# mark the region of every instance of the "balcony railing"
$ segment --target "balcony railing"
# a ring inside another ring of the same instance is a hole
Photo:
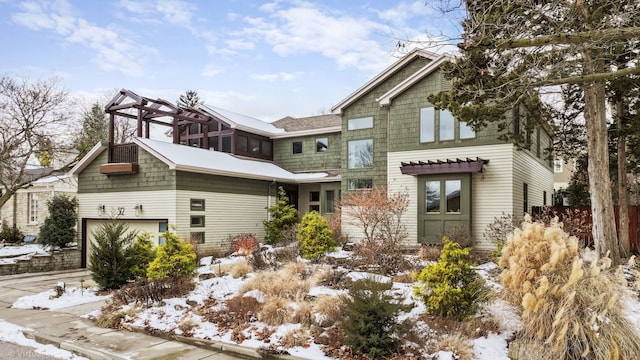
[[[109,163],[129,163],[138,164],[138,148],[136,144],[130,143],[125,144],[115,144],[111,146],[111,152],[110,156]]]

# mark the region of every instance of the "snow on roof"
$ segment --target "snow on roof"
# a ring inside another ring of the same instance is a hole
[[[216,107],[204,105],[199,105],[198,109],[203,111],[226,122],[228,122],[231,127],[251,132],[255,132],[262,135],[269,136],[286,132],[285,130],[278,128],[267,122],[254,118]]]
[[[292,173],[270,162],[261,161],[239,158],[227,153],[209,150],[150,139],[136,138],[134,142],[167,164],[172,169],[193,172],[271,181],[301,182],[328,179],[328,173]]]

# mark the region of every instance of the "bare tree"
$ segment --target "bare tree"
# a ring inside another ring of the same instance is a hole
[[[20,189],[28,187],[31,182],[67,168],[75,159],[75,155],[69,134],[70,124],[74,117],[67,106],[69,98],[68,91],[59,89],[57,80],[42,80],[32,83],[25,79],[15,79],[1,74],[0,79],[0,187],[4,190],[0,197],[0,208]]]
[[[596,248],[601,255],[609,254],[615,263],[619,262],[620,252],[616,231],[607,146],[607,123],[605,86],[608,81],[640,74],[636,51],[633,55],[633,65],[623,68],[616,67],[612,61],[628,48],[623,45],[640,39],[640,3],[634,0],[585,0],[513,1],[507,0],[485,1],[466,0],[463,4],[466,14],[463,24],[462,43],[458,44],[463,54],[448,70],[447,76],[453,80],[451,90],[431,99],[437,106],[450,109],[457,117],[477,129],[496,121],[504,123],[510,110],[516,108],[524,108],[529,126],[544,126],[550,123],[550,111],[540,100],[540,95],[551,87],[575,84],[581,88],[584,96],[584,115],[589,163],[588,167],[593,223],[593,235]]]

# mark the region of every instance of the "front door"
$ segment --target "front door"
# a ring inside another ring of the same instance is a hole
[[[418,197],[418,238],[420,242],[432,244],[440,244],[447,229],[453,226],[463,226],[470,230],[471,220],[471,173],[459,173],[457,174],[431,175],[419,176]]]

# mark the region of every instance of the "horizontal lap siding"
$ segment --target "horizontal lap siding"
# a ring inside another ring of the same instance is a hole
[[[407,244],[416,244],[418,240],[418,209],[417,176],[403,175],[400,170],[401,162],[454,159],[459,158],[472,158],[479,157],[489,161],[482,173],[473,173],[472,180],[472,230],[476,243],[475,247],[479,249],[491,249],[493,245],[486,242],[482,235],[487,225],[504,212],[508,213],[512,211],[513,205],[512,179],[513,146],[509,144],[477,146],[428,150],[419,150],[388,153],[388,184],[390,192],[401,192],[406,191],[410,197],[410,203],[406,214],[403,218],[406,224],[409,235],[407,240]]]
[[[513,212],[522,218],[523,214],[523,183],[528,183],[528,211],[530,212],[532,206],[543,206],[543,192],[546,191],[547,205],[551,205],[551,196],[553,192],[553,172],[543,160],[537,159],[529,155],[529,151],[514,151],[513,196],[515,200],[514,205]]]

